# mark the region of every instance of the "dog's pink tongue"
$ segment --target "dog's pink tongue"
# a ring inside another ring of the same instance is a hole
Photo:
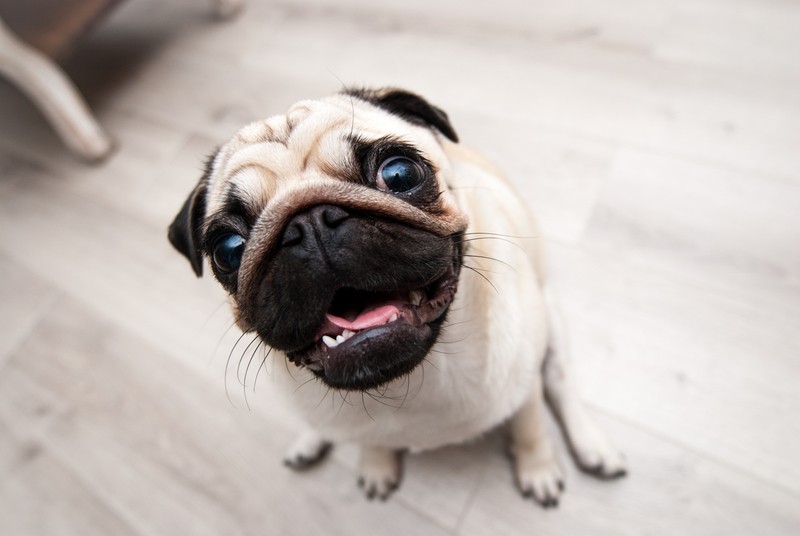
[[[370,310],[366,310],[360,314],[353,320],[349,320],[327,313],[326,316],[329,321],[339,327],[353,331],[357,331],[381,325],[388,323],[393,314],[399,314],[399,310],[397,306],[393,304],[385,304]]]

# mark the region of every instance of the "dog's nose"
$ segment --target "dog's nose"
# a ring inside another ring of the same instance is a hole
[[[294,215],[283,231],[281,247],[308,246],[313,239],[324,243],[336,228],[351,215],[343,208],[333,205],[319,205]]]

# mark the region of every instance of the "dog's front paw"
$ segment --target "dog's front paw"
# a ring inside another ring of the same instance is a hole
[[[289,467],[296,470],[303,470],[312,467],[324,459],[329,452],[332,446],[330,442],[326,441],[314,432],[309,430],[303,433],[292,445],[284,458],[284,464]]]
[[[391,449],[381,447],[363,446],[361,452],[361,459],[360,474],[358,482],[360,487],[364,490],[367,498],[371,500],[375,498],[385,500],[399,487],[402,473],[402,461],[400,453]]]
[[[627,474],[627,464],[623,455],[611,442],[606,435],[593,421],[586,419],[579,428],[573,431],[569,439],[574,456],[579,467],[585,472],[603,479],[613,479],[622,477]]]
[[[541,505],[546,508],[558,506],[559,498],[564,488],[562,472],[551,448],[533,447],[518,448],[511,446],[508,451],[512,462],[515,482],[521,494],[527,498],[531,498]]]

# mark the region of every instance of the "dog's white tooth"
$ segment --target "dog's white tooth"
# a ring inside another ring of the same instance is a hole
[[[420,305],[424,298],[422,291],[418,290],[413,290],[409,292],[409,301],[412,305],[416,306]]]
[[[389,323],[396,321],[398,318],[398,316],[395,312],[389,319]]]
[[[341,336],[345,339],[343,340],[347,340],[353,337],[356,333],[356,332],[348,330],[345,329],[342,334]]]
[[[340,344],[346,340],[343,335],[338,335],[336,338],[337,343]]]
[[[329,336],[326,335],[322,337],[322,339],[323,343],[330,348],[334,348],[335,347],[339,344],[336,340]]]

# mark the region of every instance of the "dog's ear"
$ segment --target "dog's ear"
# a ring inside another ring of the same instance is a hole
[[[450,140],[458,143],[458,137],[446,113],[423,98],[413,93],[398,88],[369,89],[351,88],[344,90],[345,94],[364,100],[389,112],[399,116],[413,123],[429,127],[434,127]]]
[[[207,161],[204,175],[195,188],[189,195],[183,206],[168,229],[168,237],[171,244],[189,260],[196,275],[201,278],[203,270],[202,238],[201,233],[203,220],[205,216],[207,187],[213,163],[216,156],[216,151]]]

